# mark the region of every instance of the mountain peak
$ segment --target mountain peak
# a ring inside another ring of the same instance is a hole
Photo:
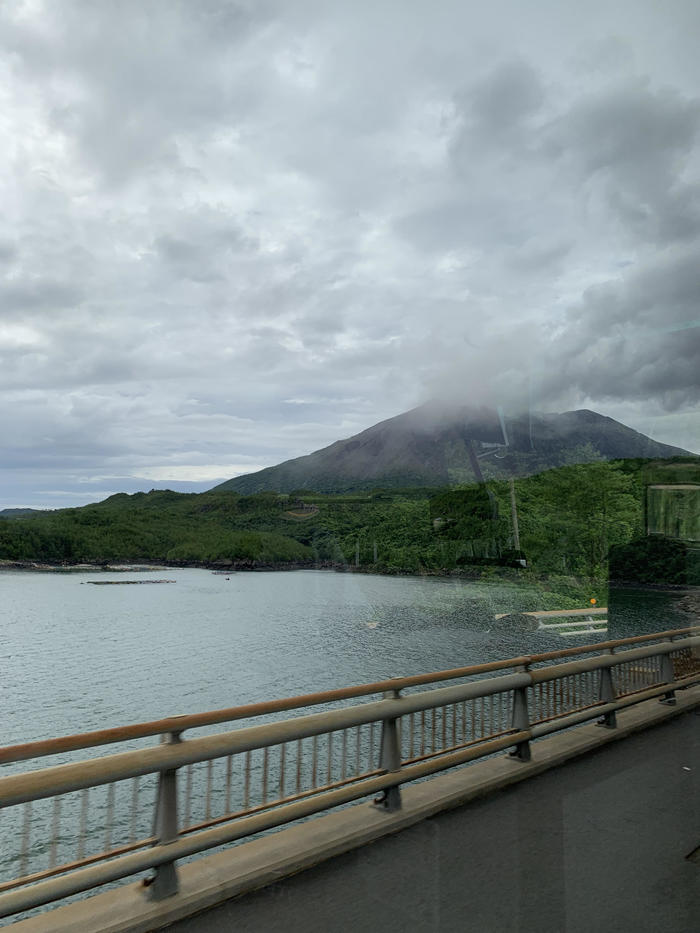
[[[608,417],[587,409],[556,413],[527,413],[507,417],[498,409],[432,399],[424,404],[367,428],[358,434],[310,454],[221,483],[216,489],[231,489],[244,494],[265,491],[289,492],[300,489],[337,493],[381,487],[437,486],[536,473],[559,465],[603,459],[691,456],[688,451],[662,444]]]

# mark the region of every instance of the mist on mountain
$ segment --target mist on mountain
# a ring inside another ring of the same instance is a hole
[[[502,409],[434,400],[379,423],[348,439],[340,440],[320,450],[247,475],[236,477],[216,487],[246,494],[270,490],[289,492],[296,490],[330,492],[411,486],[437,486],[527,475],[562,465],[625,458],[661,458],[686,455],[690,452],[658,442],[602,414],[585,409],[560,413],[536,413],[506,414]]]

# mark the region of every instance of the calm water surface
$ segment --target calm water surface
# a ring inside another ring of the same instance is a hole
[[[216,574],[204,570],[182,569],[138,574],[0,572],[0,652],[3,674],[0,684],[3,745],[354,684],[388,677],[453,667],[566,646],[576,641],[552,636],[492,632],[489,625],[494,613],[539,608],[537,592],[529,588],[434,578],[387,577],[314,571]],[[610,624],[610,636],[663,629],[679,624],[668,594],[615,593],[616,609]],[[90,580],[168,578],[173,584],[129,586],[92,586]]]

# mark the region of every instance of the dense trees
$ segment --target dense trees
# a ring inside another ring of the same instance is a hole
[[[165,490],[113,496],[99,504],[0,521],[0,559],[51,562],[159,561],[186,562],[251,561],[265,564],[331,562],[387,572],[420,572],[487,564],[512,554],[514,544],[509,483],[502,480],[488,482],[488,488],[471,486],[437,490],[415,488],[337,496],[305,493],[278,496],[272,492],[245,496],[226,490],[199,494],[180,494]],[[529,572],[606,579],[609,547],[624,545],[642,533],[642,460],[566,466],[515,481],[521,548],[528,560]]]

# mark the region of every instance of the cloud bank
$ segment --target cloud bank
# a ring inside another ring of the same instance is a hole
[[[592,4],[580,11],[542,0],[536,4],[407,3],[225,2],[66,3],[9,2],[0,9],[0,194],[0,427],[3,445],[1,505],[67,505],[156,485],[191,489],[311,451],[438,394],[513,407],[595,408],[671,444],[700,449],[700,265],[700,69],[695,52],[700,12],[693,2]]]

